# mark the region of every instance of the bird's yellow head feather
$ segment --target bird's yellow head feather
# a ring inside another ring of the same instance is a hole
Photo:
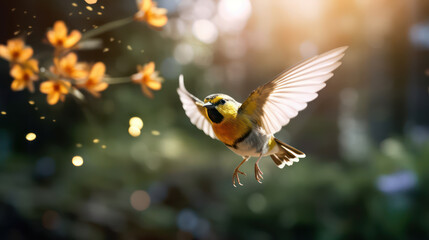
[[[204,106],[206,109],[207,115],[212,123],[218,124],[227,119],[236,118],[238,110],[241,104],[239,103],[229,96],[224,94],[213,94],[208,96],[204,100]]]

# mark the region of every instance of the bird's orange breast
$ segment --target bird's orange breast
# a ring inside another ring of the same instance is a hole
[[[221,123],[212,125],[214,131],[218,139],[224,143],[229,145],[233,145],[237,139],[241,138],[244,135],[250,130],[252,125],[251,125],[250,121],[246,119],[239,115],[238,115],[234,118],[225,119]]]

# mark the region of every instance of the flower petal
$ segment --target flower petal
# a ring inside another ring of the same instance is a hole
[[[146,84],[147,86],[153,90],[160,90],[162,86],[160,82],[152,80],[153,81],[148,81]]]
[[[71,89],[71,84],[70,82],[61,80],[61,81],[58,82],[59,86],[59,92],[62,94],[68,94],[69,92],[70,87]]]
[[[57,103],[59,99],[61,94],[58,92],[53,92],[47,95],[47,100],[48,104],[53,105]]]
[[[73,30],[70,34],[66,39],[64,43],[64,48],[70,48],[77,44],[81,38],[82,36],[80,32],[76,30]]]
[[[54,91],[54,86],[55,82],[52,80],[48,80],[50,81],[46,81],[42,83],[41,82],[40,88],[40,92],[47,94],[49,94]]]
[[[153,98],[153,94],[152,93],[146,86],[142,84],[141,87],[142,85],[142,90],[145,95],[150,98]]]
[[[11,89],[14,91],[19,91],[24,89],[26,84],[26,82],[22,79],[14,79],[14,80],[11,85]]]
[[[26,85],[27,85],[28,90],[32,93],[34,93],[34,86],[33,81],[29,80],[31,81],[27,81]]]
[[[47,32],[47,36],[48,40],[49,41],[51,45],[56,46],[57,46],[57,38],[54,31],[52,30],[51,30]]]
[[[139,11],[142,11],[144,13],[148,11],[153,5],[153,4],[152,0],[140,0],[138,3]]]
[[[28,48],[25,48],[21,51],[17,60],[17,61],[21,63],[24,62],[30,58],[33,54],[33,49],[30,47],[26,47]]]
[[[154,12],[151,13],[147,18],[147,23],[155,27],[161,27],[165,25],[168,21],[168,19],[164,12],[165,11],[160,11],[160,13]],[[157,10],[159,10],[158,8]]]
[[[96,85],[91,89],[98,92],[104,91],[106,88],[107,90],[108,84],[105,82],[100,82],[100,83]]]
[[[11,39],[7,41],[7,46],[11,52],[13,50],[21,51],[24,46],[24,41],[20,38],[14,38],[16,39]]]
[[[0,45],[0,57],[1,57],[9,61],[10,61],[11,55],[10,57],[10,53],[8,49],[5,45]]]
[[[149,76],[153,73],[155,69],[155,65],[154,62],[150,62],[144,66],[143,70],[143,74],[145,75],[149,75]]]
[[[33,72],[38,73],[39,71],[38,65],[38,61],[35,59],[30,59],[27,63],[28,66]]]
[[[89,79],[94,82],[98,82],[103,78],[105,71],[106,67],[105,67],[104,63],[100,62],[98,62],[94,64],[91,70],[89,75]]]
[[[141,83],[142,81],[143,75],[140,71],[139,73],[136,73],[131,76],[132,81],[135,83]]]
[[[13,78],[18,79],[22,79],[24,74],[24,70],[23,69],[20,65],[16,64],[15,64],[10,71],[10,74]]]
[[[56,38],[61,39],[62,39],[66,38],[67,32],[68,30],[64,22],[64,21],[59,20],[54,23],[54,27],[53,30],[55,34]]]

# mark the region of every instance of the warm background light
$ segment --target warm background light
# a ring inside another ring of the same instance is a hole
[[[133,126],[139,129],[140,131],[143,127],[143,122],[141,118],[137,117],[132,117],[131,119],[130,117],[129,124],[131,126]]]
[[[36,134],[31,132],[26,135],[26,139],[29,141],[32,141],[36,139]]]
[[[134,137],[138,137],[141,133],[140,129],[134,126],[130,126],[128,130],[129,134]]]
[[[72,159],[72,164],[77,167],[79,167],[83,165],[83,158],[80,156],[74,156]]]

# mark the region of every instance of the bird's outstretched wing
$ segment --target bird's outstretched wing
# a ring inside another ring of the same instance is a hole
[[[179,87],[177,90],[184,109],[186,114],[190,119],[193,124],[198,128],[204,131],[206,134],[215,139],[217,139],[212,127],[205,113],[205,110],[203,106],[203,102],[188,92],[185,87],[184,82],[183,75],[180,75],[179,80]]]
[[[341,47],[311,58],[282,73],[272,81],[267,83],[253,91],[239,109],[239,114],[245,114],[263,126],[267,134],[273,134],[277,132],[302,110],[306,107],[308,102],[313,100],[318,96],[317,92],[326,86],[325,82],[334,75],[331,72],[341,65],[340,59],[344,56],[344,52],[348,47]]]

